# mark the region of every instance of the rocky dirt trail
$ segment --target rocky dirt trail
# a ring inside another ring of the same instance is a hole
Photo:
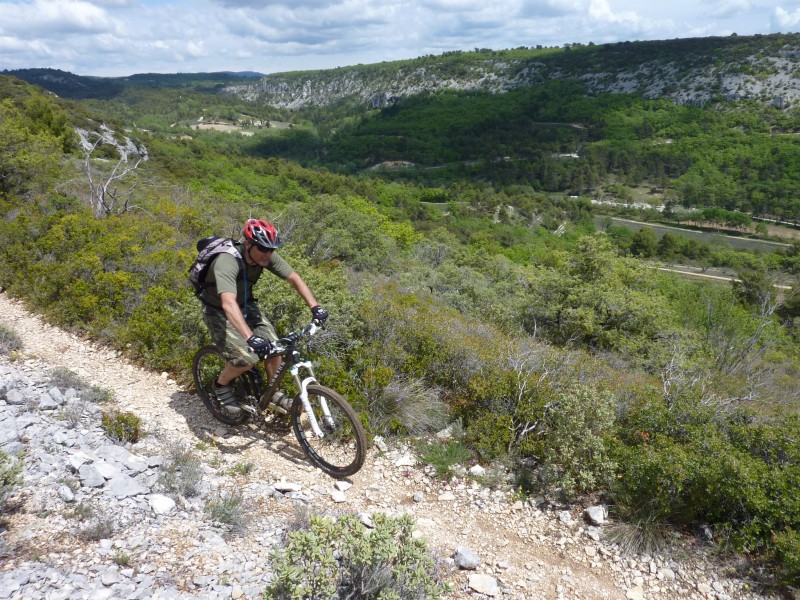
[[[603,526],[588,526],[580,507],[536,507],[505,492],[482,487],[470,479],[437,482],[404,448],[370,449],[363,470],[342,484],[310,466],[285,421],[229,428],[213,420],[192,390],[183,388],[167,376],[134,366],[116,352],[95,345],[49,324],[27,311],[21,303],[0,292],[0,322],[14,329],[25,345],[15,364],[46,373],[55,366],[69,369],[93,385],[114,390],[116,406],[141,416],[150,435],[141,450],[179,442],[198,448],[212,472],[215,488],[246,490],[251,513],[243,533],[231,536],[208,521],[201,508],[179,501],[177,512],[137,526],[136,522],[116,532],[113,540],[96,543],[79,542],[66,531],[56,531],[59,521],[30,506],[12,517],[9,533],[12,544],[24,538],[28,548],[41,543],[48,552],[27,552],[0,563],[0,575],[36,570],[38,564],[82,574],[83,579],[117,581],[117,576],[107,578],[97,570],[112,564],[108,548],[122,548],[129,556],[127,575],[135,588],[147,573],[147,590],[121,597],[233,597],[255,597],[270,576],[269,556],[303,505],[312,512],[326,514],[386,512],[410,514],[431,548],[444,560],[453,589],[450,598],[496,597],[549,599],[732,598],[766,598],[742,580],[726,576],[724,568],[693,540],[686,540],[660,556],[626,556],[603,539]],[[476,569],[458,569],[450,558],[458,547],[471,549],[481,560]],[[152,593],[152,578],[170,582],[170,593]],[[254,466],[247,475],[234,473],[233,466],[247,462]],[[109,508],[123,512],[133,505],[122,502]],[[0,598],[26,597],[20,593],[4,595],[0,589]],[[0,419],[7,406],[0,396]],[[78,592],[60,597],[92,597]],[[115,597],[111,583],[104,597]],[[72,580],[70,589],[81,587]]]

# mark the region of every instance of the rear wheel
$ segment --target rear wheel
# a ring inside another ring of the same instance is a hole
[[[248,418],[248,413],[243,409],[238,416],[232,417],[219,402],[213,392],[214,383],[227,362],[215,346],[210,345],[202,348],[196,353],[193,362],[193,376],[197,392],[200,396],[208,409],[215,418],[228,425],[235,425],[243,423]],[[248,372],[235,379],[232,383],[235,395],[240,404],[252,404],[252,398],[256,396],[256,383],[252,372]]]
[[[308,399],[315,419],[322,433],[321,437],[314,431],[311,420],[305,409],[299,396],[295,398],[291,411],[292,424],[296,437],[310,459],[323,471],[336,478],[343,478],[354,474],[362,467],[366,453],[366,434],[355,412],[345,400],[336,392],[323,386],[308,385]],[[327,406],[329,416],[325,414],[324,405]]]

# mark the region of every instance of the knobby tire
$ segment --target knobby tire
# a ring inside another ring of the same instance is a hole
[[[243,409],[238,417],[231,417],[224,411],[212,391],[214,382],[227,362],[216,347],[211,344],[200,349],[195,355],[193,362],[193,376],[196,389],[210,413],[218,420],[228,425],[237,425],[243,423],[248,417],[248,413]],[[245,403],[248,396],[255,394],[254,384],[251,373],[249,372],[237,378],[232,383],[237,400],[241,403]]]
[[[367,444],[366,435],[357,414],[342,396],[327,387],[311,384],[307,388],[310,405],[325,436],[319,438],[314,434],[299,395],[295,398],[291,410],[291,418],[294,432],[303,449],[312,462],[318,466],[321,470],[335,478],[343,478],[354,474],[361,468],[365,460]],[[325,421],[321,405],[321,397],[327,402],[333,420],[332,424]]]

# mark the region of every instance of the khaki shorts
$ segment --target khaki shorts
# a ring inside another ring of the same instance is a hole
[[[259,362],[258,356],[247,346],[246,342],[227,320],[223,310],[205,306],[203,312],[203,318],[211,336],[212,342],[222,353],[225,358],[237,367],[252,366]],[[273,341],[277,339],[277,335],[273,326],[262,314],[255,304],[248,304],[246,321],[254,334],[268,340]]]

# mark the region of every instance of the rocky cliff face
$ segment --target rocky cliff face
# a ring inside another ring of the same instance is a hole
[[[799,55],[800,36],[759,36],[755,38],[729,38],[707,41],[681,40],[619,44],[556,52],[536,58],[503,58],[503,51],[484,58],[480,52],[457,61],[449,57],[428,57],[412,61],[311,72],[268,75],[255,84],[230,86],[224,91],[242,98],[288,109],[329,106],[345,102],[367,108],[382,108],[403,97],[442,90],[466,91],[481,90],[497,93],[540,83],[550,79],[569,78],[582,82],[590,93],[636,93],[648,98],[666,97],[681,103],[702,104],[713,98],[732,100],[748,98],[773,103],[779,108],[785,108],[800,98]]]

